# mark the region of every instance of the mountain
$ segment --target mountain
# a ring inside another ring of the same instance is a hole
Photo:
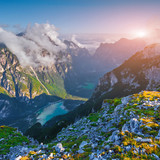
[[[73,86],[71,90],[76,90],[75,88],[80,78],[83,77],[83,73],[86,75],[83,65],[78,64],[78,59],[88,59],[85,57],[89,57],[89,54],[87,50],[79,47],[72,42],[68,42],[67,47],[68,49],[64,52],[60,52],[57,58],[56,63],[48,66],[41,65],[33,67],[34,66],[27,66],[25,67],[20,64],[18,58],[5,47],[6,46],[1,45],[0,52],[0,89],[1,93],[4,93],[10,96],[17,97],[17,98],[22,97],[33,98],[43,93],[50,95],[55,95],[64,98],[69,98],[73,97],[69,93],[71,93],[68,86]],[[66,61],[58,62],[58,58],[62,57],[65,56],[67,60]],[[88,91],[84,87],[82,92]],[[44,50],[43,55],[48,54]],[[82,74],[77,74],[79,70]],[[71,48],[73,44],[75,48]],[[85,83],[85,79],[83,83]],[[86,97],[89,95],[85,96]]]
[[[138,52],[130,58],[127,60],[120,66],[112,71],[105,74],[100,80],[98,86],[97,86],[93,95],[93,98],[98,96],[99,97],[103,96],[108,97],[118,97],[127,95],[138,92],[142,90],[155,90],[159,89],[160,85],[159,83],[160,81],[160,44],[155,44],[148,46],[143,50]]]
[[[160,86],[159,85],[160,79],[159,74],[160,76],[160,44],[156,44],[145,47],[145,49],[136,53],[130,58],[123,63],[123,64],[112,71],[105,74],[100,80],[92,96],[86,103],[82,104],[74,110],[62,116],[57,116],[50,120],[44,125],[36,124],[27,130],[26,134],[31,136],[39,140],[44,140],[51,139],[56,136],[57,133],[63,128],[67,126],[76,121],[82,117],[87,115],[100,109],[103,101],[105,99],[125,96],[130,95],[134,93],[137,93],[143,90],[159,90]],[[37,133],[41,133],[40,135]]]
[[[137,38],[139,39],[134,39],[130,40],[125,38],[123,38],[114,43],[101,43],[100,45],[95,52],[94,57],[94,62],[96,66],[96,69],[103,74],[104,73],[106,73],[106,71],[110,71],[115,68],[119,66],[126,60],[129,58],[135,53],[140,50],[144,49],[145,45],[146,47],[146,43],[143,39]]]
[[[30,66],[26,67],[21,66],[17,57],[6,48],[1,48],[0,51],[0,82],[1,93],[5,93],[11,96],[19,98],[20,97],[24,97],[33,98],[43,93],[50,95],[50,94],[65,98],[67,94],[64,88],[64,85],[62,77],[63,77],[65,72],[69,67],[66,63],[62,65],[58,64],[47,67],[43,66],[40,66],[36,68]]]
[[[84,98],[73,96],[66,91],[65,82],[67,78],[69,86],[69,82],[70,83],[68,74],[69,70],[72,70],[72,64],[74,60],[72,60],[72,57],[75,53],[78,59],[79,55],[75,52],[70,53],[66,51],[67,52],[60,52],[59,57],[63,56],[68,57],[68,61],[64,61],[60,63],[56,62],[56,63],[49,66],[40,65],[38,66],[22,66],[19,62],[18,58],[3,45],[1,45],[0,52],[0,112],[0,124],[10,125],[11,126],[18,127],[21,131],[25,131],[29,127],[33,125],[37,122],[37,111],[44,107],[61,99],[64,103],[64,105],[67,109],[69,111],[73,110],[77,105],[83,103],[86,99]],[[76,76],[73,74],[72,78],[74,79]],[[47,54],[46,51],[42,53]]]
[[[85,117],[68,126],[67,128],[63,128],[54,139],[50,142],[46,144],[40,144],[32,139],[29,139],[25,137],[15,129],[4,126],[0,127],[0,138],[1,143],[0,148],[0,158],[3,159],[41,159],[39,158],[48,159],[73,159],[77,160],[82,159],[89,159],[93,160],[98,159],[100,160],[105,159],[151,159],[156,160],[160,159],[160,119],[159,115],[160,111],[160,92],[152,91],[142,91],[142,92],[125,97],[121,98],[109,99],[104,99],[101,109],[96,112],[92,113]]]
[[[94,71],[94,66],[92,62],[92,56],[86,48],[82,48],[77,45],[71,41],[64,40],[65,45],[66,43],[67,49],[66,51],[71,54],[72,60],[72,62],[71,69],[67,72],[64,83],[65,84],[65,88],[69,94],[82,97],[90,97],[92,93],[94,90],[95,86],[97,83],[99,77],[97,73],[95,72]]]
[[[47,66],[42,65],[34,66],[29,66],[25,67],[20,64],[18,58],[5,47],[2,43],[0,46],[0,86],[1,93],[9,94],[9,96],[33,98],[43,93],[50,95],[55,95],[64,98],[71,98],[71,95],[82,97],[89,98],[94,90],[95,86],[97,83],[100,74],[105,70],[111,70],[109,69],[115,67],[120,64],[126,59],[134,53],[134,51],[139,49],[144,46],[144,42],[141,40],[132,40],[122,39],[114,44],[105,44],[100,46],[109,46],[110,49],[106,49],[109,47],[99,47],[94,57],[90,55],[88,50],[80,47],[71,41],[64,40],[64,43],[67,47],[65,51],[60,51],[58,55],[54,64]],[[102,68],[97,70],[97,63],[100,63],[101,60]],[[43,56],[49,54],[44,48],[43,50]],[[117,61],[116,66],[112,60],[115,56]],[[63,56],[67,59],[64,61],[60,61]],[[101,50],[106,51],[105,54],[101,52]],[[103,65],[103,59],[106,62]],[[19,35],[23,36],[26,34],[21,34]],[[53,41],[51,45],[55,45]],[[120,53],[117,55],[118,51]],[[112,63],[108,63],[108,61]]]

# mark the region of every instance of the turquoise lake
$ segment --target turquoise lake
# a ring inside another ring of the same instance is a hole
[[[63,104],[63,101],[59,101],[61,102],[56,102],[49,105],[39,110],[37,118],[37,122],[39,122],[43,125],[44,124],[49,120],[54,117],[60,115],[62,115],[68,112],[68,111]]]

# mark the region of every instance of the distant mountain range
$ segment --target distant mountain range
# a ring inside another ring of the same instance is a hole
[[[43,93],[45,93],[49,95],[55,95],[64,98],[71,97],[67,92],[65,88],[65,85],[70,85],[73,78],[74,82],[78,81],[78,77],[83,76],[84,68],[85,67],[77,63],[78,59],[84,61],[84,58],[87,62],[87,57],[89,57],[90,56],[87,50],[79,47],[73,43],[65,41],[67,45],[68,49],[64,52],[59,53],[60,57],[64,55],[68,58],[66,62],[57,63],[50,65],[52,66],[47,66],[41,65],[37,67],[28,66],[26,67],[21,66],[17,57],[12,53],[3,45],[1,45],[0,52],[0,82],[1,80],[0,87],[1,93],[7,94],[7,95],[19,98],[19,97],[23,97],[33,98]],[[81,71],[81,75],[75,73],[79,71]]]
[[[101,72],[102,73],[106,73],[106,71],[110,71],[115,68],[119,66],[126,60],[129,58],[138,51],[143,50],[146,44],[146,42],[142,39],[135,39],[131,40],[124,38],[123,38],[118,41],[114,43],[102,43],[97,49],[94,55],[94,60],[96,68],[96,70]]]
[[[91,98],[86,102],[67,114],[55,117],[48,121],[43,126],[39,123],[37,123],[27,130],[24,134],[35,138],[40,142],[45,142],[45,144],[38,142],[26,137],[15,129],[7,126],[0,126],[1,145],[0,146],[1,159],[8,158],[6,159],[24,158],[26,159],[31,158],[35,159],[40,158],[62,158],[66,159],[71,157],[77,159],[129,159],[133,158],[144,159],[160,159],[160,148],[159,144],[160,136],[160,119],[159,115],[160,111],[160,85],[160,44],[155,44],[145,47],[143,51],[138,51],[121,65],[115,69],[105,74],[100,80]],[[28,106],[23,106],[27,104],[23,100],[21,103],[15,98],[10,98],[8,95],[0,94],[0,103],[3,107],[0,111],[1,112],[5,110],[8,105],[8,112],[0,117],[4,116],[3,119],[11,111],[16,110],[19,117],[19,113],[33,115],[35,107],[40,107],[47,102],[50,102],[61,99],[59,98],[43,94],[28,102]],[[153,91],[143,91],[145,90],[155,90]]]

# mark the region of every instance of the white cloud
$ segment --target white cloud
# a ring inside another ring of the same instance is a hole
[[[86,47],[85,46],[81,44],[81,43],[77,41],[76,37],[78,37],[76,35],[72,35],[71,40],[73,42],[78,46],[82,48]]]
[[[0,28],[0,43],[4,43],[10,50],[12,52],[17,56],[22,66],[30,65],[35,66],[40,64],[47,65],[51,63],[55,63],[58,53],[66,48],[65,44],[58,38],[58,34],[54,25],[46,24],[37,24],[37,23],[33,26],[31,26],[27,27],[25,34],[23,37],[18,36],[11,32],[5,31],[4,29]]]

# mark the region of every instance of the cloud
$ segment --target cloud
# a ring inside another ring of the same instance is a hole
[[[73,42],[78,46],[82,48],[86,47],[85,46],[81,44],[81,43],[77,41],[76,37],[78,37],[76,35],[72,35],[71,40]]]
[[[41,64],[44,65],[48,65],[52,63],[55,63],[58,55],[60,51],[64,50],[66,47],[64,43],[58,38],[58,34],[54,25],[46,24],[37,24],[37,23],[32,26],[28,26],[25,32],[24,36],[18,36],[11,32],[5,31],[4,29],[0,28],[0,43],[4,43],[9,49],[12,52],[17,56],[21,64],[21,65],[25,66],[29,65],[36,66]]]

